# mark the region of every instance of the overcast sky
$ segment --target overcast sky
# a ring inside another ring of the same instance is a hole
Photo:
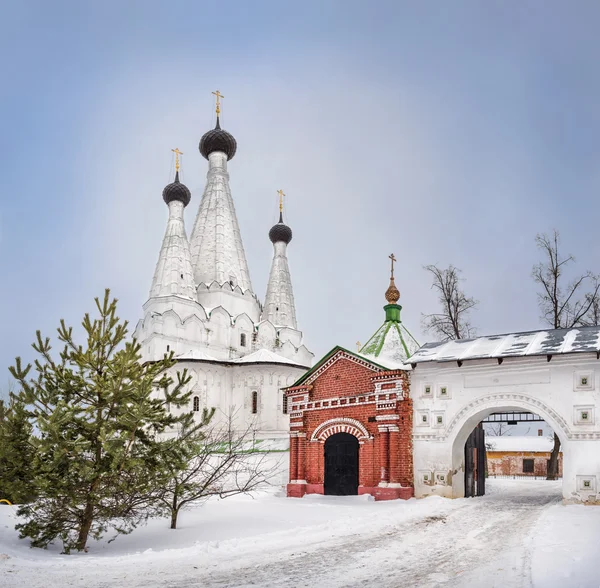
[[[213,89],[225,94],[222,123],[238,140],[238,151],[228,170],[254,289],[263,298],[273,249],[266,234],[277,217],[277,188],[288,193],[286,217],[295,234],[289,252],[299,321],[307,346],[320,356],[337,344],[353,348],[357,339],[364,343],[383,321],[390,252],[396,253],[404,323],[422,343],[432,338],[421,330],[421,312],[434,312],[437,304],[423,265],[434,263],[462,268],[466,292],[481,302],[471,318],[480,335],[541,328],[531,268],[537,258],[535,234],[559,228],[566,250],[577,255],[578,269],[600,271],[598,230],[600,173],[600,4],[596,2],[507,2],[503,1],[403,2],[302,1],[32,2],[23,0],[0,7],[0,146],[1,156],[0,261],[1,288],[0,389],[8,382],[7,367],[18,354],[29,360],[36,328],[52,336],[61,317],[75,325],[107,286],[120,300],[120,315],[135,325],[147,296],[168,216],[160,193],[172,177],[172,147],[183,150],[184,180],[193,192],[186,219],[189,234],[201,196],[207,165],[196,149],[201,135],[214,124]]]

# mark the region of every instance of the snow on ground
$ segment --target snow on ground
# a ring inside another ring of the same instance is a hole
[[[526,480],[489,480],[487,497],[454,500],[432,497],[421,500],[375,502],[369,497],[334,497],[308,496],[302,499],[289,499],[274,490],[255,496],[214,500],[180,515],[180,529],[171,531],[165,519],[154,520],[128,536],[120,536],[113,542],[91,542],[89,554],[60,555],[60,545],[46,551],[29,549],[26,541],[18,540],[14,527],[15,508],[0,506],[0,587],[61,588],[80,586],[103,588],[123,586],[130,588],[146,587],[281,586],[289,587],[314,586],[328,588],[372,585],[387,587],[479,586],[508,588],[519,586],[586,588],[600,585],[600,559],[596,556],[600,537],[600,507],[562,506],[560,496],[560,482]]]

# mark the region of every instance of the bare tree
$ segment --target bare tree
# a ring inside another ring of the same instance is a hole
[[[537,296],[542,319],[551,327],[555,329],[589,325],[598,325],[600,321],[600,302],[599,297],[600,279],[589,270],[567,282],[565,272],[570,264],[575,263],[575,257],[570,254],[563,256],[560,250],[560,234],[555,228],[550,235],[538,234],[535,239],[537,247],[542,251],[543,260],[532,268],[532,276],[535,282],[542,287]],[[554,432],[554,444],[548,464],[547,479],[552,481],[558,477],[558,457],[560,449],[560,440]]]
[[[506,423],[501,422],[497,423],[484,423],[486,435],[491,436],[511,436],[511,431],[510,426]]]
[[[193,503],[203,502],[212,496],[224,498],[239,494],[246,494],[271,484],[270,480],[280,472],[279,464],[273,462],[272,456],[267,452],[259,448],[259,442],[255,441],[256,429],[253,424],[247,426],[241,431],[234,429],[235,415],[231,414],[222,424],[208,427],[196,441],[195,450],[185,469],[173,468],[172,476],[161,497],[163,509],[171,515],[171,529],[176,529],[178,516],[181,509]]]
[[[539,234],[535,237],[536,244],[541,251],[544,259],[533,267],[532,276],[535,282],[541,286],[541,290],[538,294],[538,301],[542,319],[550,326],[556,329],[593,324],[599,324],[600,314],[600,305],[599,296],[600,282],[597,276],[589,271],[577,276],[567,283],[564,274],[568,266],[575,262],[575,258],[570,254],[564,257],[560,251],[560,234],[555,228],[551,235]]]
[[[452,340],[468,338],[476,333],[468,317],[469,311],[479,303],[473,298],[467,297],[460,286],[460,270],[451,265],[446,269],[431,265],[424,267],[433,277],[432,289],[436,290],[441,308],[440,313],[428,314],[423,314],[422,323],[425,330],[444,340]]]

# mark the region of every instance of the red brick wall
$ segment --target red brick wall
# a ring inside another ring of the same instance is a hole
[[[488,475],[527,476],[546,476],[547,472],[547,461],[550,457],[550,452],[504,452],[488,451],[487,455]],[[534,459],[534,473],[529,473],[523,472],[523,459]],[[563,465],[562,460],[564,456],[560,453],[558,462],[559,476],[562,476],[562,469]]]
[[[349,359],[340,351],[340,357],[308,384],[288,390],[291,419],[292,445],[290,475],[292,480],[295,472],[303,471],[305,477],[298,476],[298,480],[306,480],[309,491],[321,491],[324,480],[324,439],[311,441],[312,434],[326,421],[343,418],[358,421],[367,432],[367,438],[359,438],[359,485],[365,489],[377,487],[382,480],[411,489],[404,497],[412,496],[413,476],[412,451],[412,402],[409,396],[409,378],[406,371],[387,371]],[[294,443],[305,448],[305,452],[293,450]],[[298,496],[298,488],[292,488],[290,495]],[[396,387],[397,381],[401,381],[401,390]],[[305,460],[303,467],[297,460]],[[376,384],[380,384],[380,389],[376,390]]]

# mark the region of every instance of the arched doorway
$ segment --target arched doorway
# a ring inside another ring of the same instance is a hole
[[[348,433],[341,432],[329,436],[325,442],[324,447],[324,495],[358,495],[359,473],[358,463],[359,459],[359,443],[356,437]]]
[[[541,402],[533,403],[522,394],[518,400],[507,402],[506,398],[491,396],[460,412],[450,425],[452,436],[452,496],[456,498],[481,495],[485,493],[485,484],[483,468],[486,463],[481,458],[478,467],[473,462],[469,463],[468,453],[476,446],[480,449],[473,454],[482,457],[485,453],[483,445],[485,438],[480,427],[481,422],[492,413],[529,412],[539,415],[554,431],[560,439],[563,447],[563,455],[568,448],[566,435],[561,421],[545,406]],[[468,481],[472,480],[473,472],[481,474],[480,479],[470,486]]]

